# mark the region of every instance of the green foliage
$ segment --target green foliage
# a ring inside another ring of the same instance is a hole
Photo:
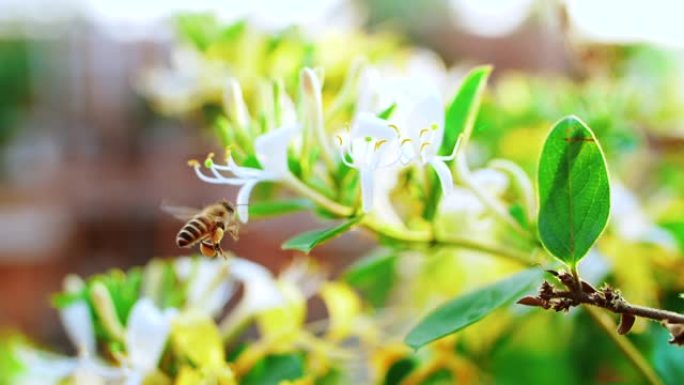
[[[538,179],[540,206],[538,223],[541,240],[550,253],[562,261],[572,266],[577,264],[593,245],[607,223],[610,207],[610,190],[606,162],[599,144],[592,131],[578,118],[572,116],[561,120],[552,129],[545,143],[539,164]]]
[[[390,106],[378,114],[378,117],[382,119],[388,120],[392,115],[397,106],[396,103],[392,103]]]
[[[376,307],[384,306],[388,296],[394,286],[396,279],[395,272],[398,255],[394,254],[380,254],[366,257],[359,260],[350,267],[345,273],[343,277],[345,281],[358,290],[369,303]]]
[[[440,150],[441,154],[446,155],[450,154],[454,147],[460,134],[470,131],[475,123],[479,108],[488,78],[492,70],[492,66],[482,66],[474,69],[466,76],[454,98],[447,109],[445,118],[444,137]]]
[[[653,330],[653,350],[651,359],[655,369],[662,379],[665,385],[680,385],[684,376],[684,365],[681,364],[684,362],[684,350],[680,347],[663,343],[663,341],[669,338],[668,333],[662,328],[658,328]]]
[[[279,385],[281,381],[298,379],[304,375],[304,360],[302,356],[297,354],[286,354],[284,355],[269,355],[257,363],[246,375],[240,382],[243,385]]]
[[[126,273],[120,270],[114,270],[106,275],[97,276],[88,283],[90,288],[94,282],[101,282],[108,290],[112,299],[117,316],[120,322],[125,325],[127,321],[129,313],[140,295],[140,291],[142,280],[142,274],[140,269],[135,268],[130,270]]]
[[[361,217],[356,217],[345,221],[340,225],[330,228],[310,231],[302,233],[291,238],[284,242],[282,246],[283,250],[297,250],[308,254],[313,248],[334,238],[344,233],[361,220]]]
[[[19,358],[16,355],[16,350],[19,345],[23,343],[20,337],[18,336],[5,333],[0,333],[0,385],[10,385],[14,383],[13,381],[16,375],[20,373],[24,369]]]
[[[672,221],[661,224],[661,226],[670,233],[675,240],[680,251],[680,252],[684,253],[684,222],[676,222]]]
[[[503,280],[471,292],[445,303],[432,312],[415,326],[405,338],[405,342],[414,349],[420,348],[428,343],[456,332],[480,320],[503,306],[512,302],[536,286],[542,278],[542,272],[538,269],[529,269]]]
[[[249,214],[251,218],[264,218],[283,215],[304,210],[310,210],[314,208],[314,206],[309,200],[303,199],[291,199],[289,200],[267,201],[251,203],[249,207]]]
[[[400,384],[403,379],[408,375],[416,368],[417,364],[416,360],[409,358],[403,358],[393,363],[390,367],[387,373],[384,381],[384,385],[396,385]]]

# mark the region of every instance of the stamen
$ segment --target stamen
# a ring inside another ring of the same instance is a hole
[[[405,138],[407,139],[404,139],[400,142],[400,146],[404,146],[405,144],[413,142],[411,141],[413,140],[409,138]]]
[[[370,136],[366,136],[365,139],[366,142],[369,143],[374,139]]]
[[[187,161],[187,165],[194,168],[200,167],[200,163],[196,159],[192,159]]]
[[[215,154],[212,152],[208,154],[207,157],[204,162],[204,166],[208,168],[212,168],[214,164],[213,161]]]
[[[338,143],[338,146],[341,147],[342,147],[344,142],[342,137],[340,135],[336,135],[335,137]]]
[[[377,151],[379,150],[381,146],[388,142],[388,140],[386,139],[383,139],[379,140],[375,143],[374,150]]]
[[[427,148],[433,144],[430,142],[423,142],[420,147],[420,151],[421,153]]]
[[[420,130],[419,134],[419,138],[422,138],[422,136],[430,132],[431,131],[427,128],[424,128]]]
[[[389,124],[388,126],[394,130],[397,135],[401,134],[400,133],[400,131],[399,127],[394,124]]]

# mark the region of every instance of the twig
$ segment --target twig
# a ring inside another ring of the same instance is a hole
[[[547,281],[543,282],[537,296],[524,297],[518,302],[524,305],[540,307],[557,311],[566,311],[573,307],[581,305],[590,305],[602,308],[621,315],[621,323],[618,329],[619,334],[627,334],[634,322],[635,317],[639,317],[659,321],[669,330],[672,335],[671,344],[684,345],[684,314],[632,304],[625,300],[620,292],[605,284],[601,289],[597,289],[569,272],[551,272],[568,290],[557,289]]]

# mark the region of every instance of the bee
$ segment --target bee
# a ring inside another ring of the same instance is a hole
[[[200,210],[189,208],[179,207],[175,207],[163,205],[164,210],[172,214],[178,218],[187,221],[176,235],[176,242],[177,246],[185,248],[192,247],[199,243],[200,252],[206,257],[223,256],[223,252],[221,248],[220,243],[226,232],[231,235],[234,240],[238,240],[238,235],[239,225],[235,215],[235,209],[232,203],[224,200],[219,202],[211,204]]]

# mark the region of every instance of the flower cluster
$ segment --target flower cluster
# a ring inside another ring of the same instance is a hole
[[[181,258],[172,262],[153,261],[141,270],[135,269],[125,273],[116,271],[84,281],[72,275],[65,280],[65,291],[55,298],[66,333],[77,352],[77,358],[64,357],[26,346],[17,347],[15,355],[26,369],[14,380],[16,384],[57,384],[66,379],[76,385],[119,384],[133,385],[178,383],[191,385],[208,383],[235,384],[244,379],[257,383],[263,374],[258,367],[263,360],[291,359],[283,379],[308,378],[312,380],[353,360],[353,354],[339,343],[354,337],[367,340],[373,329],[363,318],[361,300],[345,283],[327,280],[310,260],[298,260],[276,278],[262,266],[241,258],[231,257],[227,260],[216,260]],[[327,306],[329,318],[318,326],[306,324],[307,312],[306,300],[318,295]],[[244,332],[254,323],[259,331],[258,338],[251,337]],[[300,358],[309,356],[315,362],[307,363]],[[247,343],[247,348],[240,350],[238,343]],[[238,296],[238,285],[244,287]],[[358,330],[359,322],[366,326]],[[315,370],[307,367],[314,364]]]
[[[259,119],[248,119],[248,110],[237,82],[231,81],[226,92],[226,112],[230,127],[243,132],[245,136],[254,140],[240,148],[256,166],[239,166],[233,156],[234,150],[229,147],[224,163],[217,163],[212,152],[204,162],[190,161],[191,165],[200,179],[209,183],[241,186],[236,201],[240,219],[247,223],[249,198],[254,186],[263,181],[292,183],[296,179],[303,179],[304,184],[313,179],[304,168],[315,171],[324,168],[323,173],[335,179],[341,165],[358,170],[362,211],[366,213],[373,211],[377,198],[378,173],[396,173],[408,167],[423,168],[428,165],[435,171],[444,196],[448,196],[453,190],[453,176],[446,163],[455,159],[459,146],[459,141],[444,155],[440,155],[444,134],[444,105],[437,87],[427,79],[418,80],[406,77],[395,77],[383,80],[384,87],[377,88],[378,81],[369,81],[374,70],[361,71],[357,84],[360,100],[350,123],[344,124],[337,134],[332,134],[334,127],[325,126],[328,119],[323,107],[322,80],[314,69],[305,68],[301,73],[301,99],[297,109],[287,95],[281,94],[273,103],[279,106],[280,116],[270,120],[286,122],[260,134]],[[297,160],[301,169],[297,176],[290,168],[290,164]],[[322,160],[322,165],[315,165],[316,160]],[[253,155],[247,152],[253,147]],[[333,142],[338,151],[333,150]]]

